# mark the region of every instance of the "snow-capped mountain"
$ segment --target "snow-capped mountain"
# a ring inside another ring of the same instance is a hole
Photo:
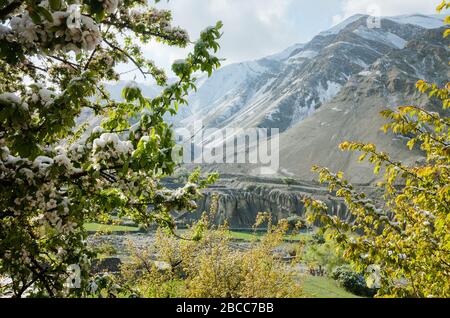
[[[250,127],[280,128],[280,169],[278,175],[310,180],[317,177],[309,171],[313,165],[318,164],[346,172],[352,181],[364,183],[374,181],[369,167],[359,164],[356,155],[339,152],[338,144],[345,140],[372,142],[399,160],[409,161],[420,160],[420,152],[407,150],[405,137],[384,134],[379,129],[385,123],[378,113],[384,109],[404,104],[414,104],[440,111],[424,95],[418,94],[414,84],[420,79],[441,84],[446,82],[450,74],[448,63],[448,44],[442,35],[444,27],[443,16],[430,16],[416,15],[381,18],[380,28],[370,28],[369,16],[357,15],[318,35],[308,43],[295,45],[280,53],[255,61],[230,65],[219,70],[210,78],[202,81],[197,92],[190,97],[188,111],[176,119],[179,125],[188,126],[196,119],[202,119],[205,128]],[[243,165],[210,165],[203,168],[222,172],[248,175],[259,170]],[[209,144],[206,139],[202,145]]]
[[[443,38],[444,16],[434,15],[413,15],[381,18],[379,25],[373,23],[373,18],[365,15],[356,15],[326,31],[320,33],[308,43],[294,45],[279,53],[258,60],[229,65],[213,73],[212,77],[199,79],[197,86],[198,90],[189,97],[189,106],[181,108],[178,115],[171,119],[176,126],[189,127],[197,120],[202,120],[203,129],[236,127],[241,128],[280,128],[280,168],[277,175],[309,180],[317,177],[310,172],[311,167],[316,164],[347,172],[351,180],[364,183],[372,181],[371,169],[359,164],[354,155],[340,152],[337,147],[340,142],[348,140],[376,143],[383,151],[393,154],[396,159],[407,161],[420,159],[420,153],[407,151],[405,137],[383,134],[380,129],[384,122],[378,113],[383,109],[404,104],[413,104],[430,107],[437,111],[426,97],[416,92],[415,83],[420,79],[441,84],[446,83],[450,74],[448,62],[448,41]],[[225,173],[249,175],[258,170],[244,165],[208,165],[203,170],[218,170]],[[153,87],[145,87],[143,92],[151,95],[158,91]],[[204,140],[199,142],[204,146],[212,145],[206,135]],[[195,131],[196,136],[201,135],[199,131]]]
[[[343,141],[358,141],[376,144],[379,150],[388,153],[396,160],[408,163],[422,160],[422,153],[417,149],[409,151],[405,144],[409,140],[407,136],[384,134],[380,129],[386,122],[379,114],[383,109],[392,108],[402,105],[415,105],[437,112],[442,112],[442,105],[415,90],[415,84],[420,78],[442,85],[448,81],[450,70],[448,63],[449,52],[443,39],[441,29],[433,29],[419,35],[407,43],[403,49],[394,50],[379,58],[366,69],[351,77],[335,97],[321,106],[314,114],[295,125],[280,136],[280,165],[284,171],[304,180],[311,180],[316,176],[309,171],[313,165],[321,165],[336,171],[343,171],[353,182],[368,183],[375,180],[369,164],[358,162],[359,154],[342,152],[336,147]]]
[[[394,51],[404,49],[408,42],[422,36],[427,30],[443,26],[443,16],[430,16],[416,15],[382,18],[380,28],[373,28],[368,21],[368,16],[356,15],[327,31],[321,33],[308,43],[295,45],[280,53],[255,61],[229,65],[215,72],[211,78],[202,80],[196,93],[189,98],[189,108],[178,119],[181,125],[187,125],[195,119],[201,119],[206,127],[222,128],[230,126],[243,128],[253,127],[279,128],[282,132],[287,130],[311,115],[324,104],[333,99],[352,77],[369,70],[372,64]]]

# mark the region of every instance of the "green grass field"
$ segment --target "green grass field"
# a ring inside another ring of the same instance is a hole
[[[127,232],[131,233],[135,232],[139,232],[139,228],[137,227],[130,226],[116,225],[109,225],[94,223],[86,223],[84,226],[87,231],[92,232]]]
[[[257,233],[251,232],[230,231],[232,238],[240,240],[251,241],[259,239],[265,235],[267,233],[263,232],[255,232]],[[299,234],[291,235],[287,235],[283,238],[286,240],[296,241],[300,241],[302,239],[306,238],[310,235],[305,233],[301,233]]]
[[[232,239],[246,241],[253,241],[261,239],[265,234],[266,236],[266,232],[261,231],[257,232],[251,231],[253,230],[243,231],[236,231],[230,230],[230,234]],[[287,235],[283,238],[287,241],[299,241],[305,239],[307,240],[311,235],[308,233],[302,233],[298,234],[292,235]],[[184,235],[189,231],[185,229],[181,229],[176,232],[180,235]]]
[[[317,277],[306,275],[301,277],[304,295],[302,296],[309,298],[355,298],[359,297],[348,292],[337,284],[337,282],[327,277]],[[118,225],[109,225],[94,223],[85,223],[85,229],[90,232],[96,232],[117,233],[117,232],[134,234],[140,231],[138,227]],[[252,241],[260,239],[266,233],[262,232],[253,232],[229,231],[233,239],[248,241]],[[287,235],[284,239],[292,241],[298,241],[302,239],[307,239],[311,235],[307,233],[301,233],[294,235]],[[186,230],[181,230],[181,235]]]
[[[135,233],[140,231],[138,227],[131,226],[115,225],[110,225],[95,223],[85,223],[85,229],[90,232],[116,232]],[[258,240],[266,234],[265,232],[237,231],[230,231],[231,237],[236,240],[251,241]],[[307,239],[310,235],[306,233],[299,233],[301,234],[289,235],[285,235],[285,240],[294,241],[299,241],[302,239]],[[181,230],[177,232],[182,234],[187,230]]]
[[[353,294],[348,292],[343,288],[338,285],[337,282],[330,278],[326,277],[316,277],[314,276],[306,275],[302,277],[303,287],[304,296],[310,298],[360,298]]]

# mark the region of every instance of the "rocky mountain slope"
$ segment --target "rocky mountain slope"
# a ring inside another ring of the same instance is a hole
[[[357,15],[329,30],[321,33],[306,44],[297,44],[278,54],[254,61],[227,66],[216,72],[210,79],[202,81],[198,86],[199,90],[189,98],[190,105],[188,110],[191,115],[181,123],[186,124],[195,119],[202,119],[207,127],[217,127],[238,126],[242,128],[249,127],[274,127],[284,131],[306,118],[325,103],[333,99],[341,90],[351,77],[367,69],[379,59],[396,50],[403,50],[408,42],[423,36],[427,29],[442,26],[442,20],[435,16],[407,16],[381,19],[381,28],[369,28],[367,16]]]
[[[342,202],[330,196],[326,190],[313,181],[317,177],[310,172],[312,165],[317,164],[343,171],[350,180],[363,186],[368,191],[374,191],[369,185],[375,180],[370,166],[357,162],[357,155],[339,152],[337,145],[344,140],[369,142],[377,144],[380,149],[389,153],[395,158],[408,162],[422,160],[419,150],[408,151],[406,147],[407,137],[384,134],[380,129],[384,122],[378,113],[383,109],[404,104],[413,104],[440,111],[430,100],[416,91],[415,84],[419,79],[440,83],[446,82],[450,74],[447,43],[442,37],[443,17],[418,15],[382,18],[380,28],[369,28],[367,22],[368,16],[357,15],[318,35],[307,44],[297,44],[280,53],[259,60],[230,65],[218,70],[210,79],[199,79],[198,91],[189,97],[189,107],[184,107],[174,120],[175,126],[188,127],[196,120],[202,120],[204,128],[253,127],[280,128],[280,170],[268,179],[260,176],[257,167],[251,164],[203,165],[203,171],[221,171],[221,179],[214,187],[209,189],[198,203],[198,212],[177,215],[178,221],[187,223],[201,216],[202,212],[209,209],[213,193],[219,193],[220,197],[216,223],[221,223],[226,219],[233,228],[252,226],[258,212],[269,211],[277,218],[304,214],[304,208],[300,198],[305,194],[311,194],[327,203],[330,213],[345,219],[349,217]],[[143,87],[145,92],[152,96],[156,89]],[[208,146],[208,140],[204,139],[200,144]],[[188,170],[196,166],[185,165]]]
[[[329,213],[351,222],[351,216],[342,200],[331,196],[326,189],[314,182],[295,181],[288,183],[278,179],[240,176],[223,174],[220,179],[215,185],[208,188],[198,202],[198,208],[196,212],[186,212],[175,215],[177,221],[182,224],[190,224],[194,221],[200,219],[203,213],[210,210],[212,202],[214,196],[218,195],[218,205],[213,221],[217,224],[222,224],[226,221],[229,226],[234,229],[247,229],[253,226],[259,212],[270,212],[275,220],[296,216],[305,218],[306,210],[303,201],[305,195],[312,196],[321,200],[329,207]],[[183,186],[172,181],[166,185],[174,187]]]
[[[196,119],[202,120],[205,128],[251,127],[280,128],[280,153],[281,167],[278,176],[287,176],[305,180],[314,178],[310,171],[312,165],[319,164],[344,171],[353,182],[366,183],[373,181],[371,170],[355,161],[356,156],[342,153],[337,149],[338,144],[345,140],[372,142],[398,159],[409,161],[420,159],[419,151],[406,151],[404,136],[384,135],[380,130],[384,120],[378,114],[383,109],[404,104],[414,104],[433,108],[432,103],[416,92],[414,86],[419,78],[443,84],[449,77],[448,52],[445,41],[442,37],[442,17],[418,15],[382,18],[380,28],[370,28],[367,22],[369,16],[357,15],[329,30],[321,33],[308,43],[295,45],[281,53],[260,60],[227,66],[215,73],[211,78],[200,83],[198,92],[190,97],[189,114],[185,113],[177,119],[178,125],[188,126]],[[229,173],[246,174],[258,171],[245,165],[217,166],[205,167],[211,170],[217,169]]]
[[[352,181],[365,183],[372,181],[371,169],[365,164],[358,163],[356,154],[341,153],[336,146],[345,140],[373,143],[396,159],[408,162],[420,160],[421,154],[417,150],[410,152],[405,147],[406,137],[383,133],[380,129],[384,124],[384,120],[379,114],[381,110],[401,105],[415,105],[425,107],[437,112],[441,108],[415,90],[415,83],[420,79],[438,83],[445,83],[449,77],[448,58],[448,51],[442,43],[440,30],[430,30],[410,41],[402,49],[394,50],[380,58],[367,69],[351,77],[334,99],[324,104],[312,116],[297,124],[280,137],[281,166],[287,171],[302,179],[310,179],[314,177],[309,171],[310,167],[315,164],[323,165],[332,169],[344,171]]]

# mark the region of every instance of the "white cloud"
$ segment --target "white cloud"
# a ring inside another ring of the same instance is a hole
[[[421,0],[344,0],[342,6],[341,12],[333,17],[333,24],[336,24],[355,14],[367,14],[377,16],[391,16],[409,14],[431,14],[436,13],[436,8],[439,1]]]
[[[168,9],[172,11],[174,25],[178,25],[187,30],[192,41],[196,40],[202,30],[220,20],[224,23],[223,36],[220,41],[221,48],[218,54],[227,60],[222,64],[234,63],[266,56],[280,51],[292,44],[296,43],[298,36],[297,32],[292,32],[294,28],[286,17],[289,12],[289,6],[293,3],[297,5],[306,0],[207,0],[175,0],[167,2],[163,0],[155,6],[160,9]],[[143,48],[144,54],[166,70],[170,70],[172,62],[177,59],[185,58],[191,48],[182,49],[171,47],[153,41]],[[136,72],[127,74],[128,79],[140,74]],[[124,66],[121,71],[126,71]]]
[[[248,60],[252,60],[279,52],[296,43],[304,43],[322,31],[350,16],[359,13],[376,15],[379,7],[379,14],[384,16],[417,13],[429,14],[434,12],[438,0],[300,0],[171,0],[159,2],[156,7],[172,10],[174,24],[186,29],[190,35],[191,40],[195,40],[204,28],[215,23],[220,20],[224,23],[223,36],[220,41],[221,47],[218,55],[227,59],[222,65]],[[160,66],[169,71],[173,60],[184,58],[190,49],[180,49],[153,42],[145,46],[144,50],[146,57],[152,59]],[[128,77],[133,77],[136,73],[131,73]],[[127,65],[123,70],[132,68]]]
[[[208,26],[213,25],[220,20],[224,23],[223,36],[220,41],[221,49],[219,53],[220,57],[226,58],[225,64],[249,60],[275,53],[296,42],[297,33],[285,31],[289,28],[289,22],[286,17],[290,3],[300,3],[299,0],[210,0],[174,0],[168,2],[162,1],[156,5],[157,8],[172,10],[174,25],[178,25],[187,30],[192,41],[196,40],[202,30]],[[171,47],[153,41],[143,48],[145,56],[153,60],[164,69],[169,70],[173,61],[185,57],[191,48],[182,49]],[[133,77],[137,73],[129,73],[128,77]]]
[[[290,3],[299,0],[213,0],[209,1],[191,0],[184,0],[180,1],[171,1],[167,4],[163,3],[161,7],[172,9],[175,24],[187,29],[192,39],[195,40],[204,28],[221,20],[224,24],[220,55],[226,57],[228,63],[251,59],[257,55],[262,56],[273,53],[278,49],[279,44],[294,41],[293,33],[283,32],[288,26],[288,22],[285,18]],[[174,58],[181,58],[187,50],[174,50],[152,45],[151,49],[158,48],[158,55],[166,56],[166,65]],[[164,51],[172,53],[165,55]]]

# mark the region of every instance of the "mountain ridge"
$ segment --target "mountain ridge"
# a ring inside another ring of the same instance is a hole
[[[181,125],[196,119],[205,121],[205,126],[224,128],[231,123],[245,128],[250,126],[273,128],[277,127],[284,131],[310,115],[325,102],[334,97],[351,76],[365,69],[392,49],[402,49],[417,33],[426,32],[427,28],[404,23],[406,16],[382,18],[382,28],[373,30],[366,27],[367,16],[361,15],[351,21],[344,22],[339,32],[325,35],[321,33],[306,44],[297,44],[280,53],[258,60],[229,65],[219,70],[199,87],[199,92],[195,93],[189,98],[191,114]],[[215,97],[205,98],[204,91],[213,92]],[[352,60],[346,58],[343,54],[352,55]],[[402,23],[393,22],[397,19],[402,20]],[[316,74],[322,70],[324,74]],[[432,16],[432,21],[438,20]],[[208,86],[202,90],[203,85]]]
[[[383,108],[412,103],[425,107],[429,101],[415,90],[415,82],[420,79],[443,84],[450,74],[447,62],[448,49],[442,36],[444,26],[441,15],[414,15],[380,18],[380,28],[371,28],[367,23],[368,15],[355,15],[327,31],[320,33],[307,43],[295,44],[279,53],[256,60],[228,65],[214,72],[211,78],[201,78],[197,90],[188,99],[189,106],[181,108],[181,113],[171,120],[175,126],[191,128],[196,120],[202,120],[203,128],[280,128],[280,152],[281,166],[277,176],[311,180],[316,177],[310,172],[311,165],[318,164],[346,172],[352,181],[363,183],[375,181],[367,164],[358,164],[355,155],[340,153],[336,146],[343,140],[370,142],[380,145],[381,149],[393,154],[396,158],[410,162],[420,160],[421,155],[419,151],[407,152],[404,136],[383,135],[380,131],[383,121],[378,114]],[[207,165],[205,169],[240,174],[258,174],[258,169],[245,165]],[[200,143],[208,148],[209,141],[205,138]]]

